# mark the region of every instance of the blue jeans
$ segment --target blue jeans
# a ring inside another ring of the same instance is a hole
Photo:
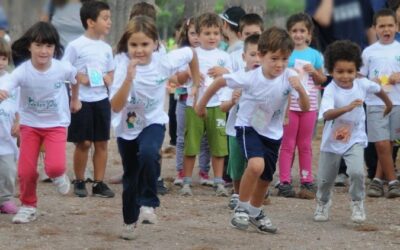
[[[160,159],[161,157],[159,153],[164,139],[165,131],[165,126],[160,124],[153,124],[143,129],[143,130],[135,140],[128,140],[118,137],[117,140],[118,147],[122,160],[123,170],[124,170],[122,182],[123,182],[123,191],[122,195],[123,203],[123,217],[125,225],[134,223],[138,220],[141,206],[154,207],[158,207],[160,202],[157,196],[157,179],[160,174]]]

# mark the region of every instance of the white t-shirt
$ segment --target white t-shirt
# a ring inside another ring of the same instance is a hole
[[[242,48],[232,52],[230,55],[232,66],[232,72],[234,72],[245,69],[246,64],[244,60],[243,61],[243,57],[244,49]]]
[[[20,90],[16,89],[11,91],[8,99],[4,100],[5,101],[0,101],[0,155],[8,155],[12,154],[16,155],[18,154],[17,139],[11,135],[11,130],[15,120],[17,111],[18,111],[19,91]],[[8,81],[10,78],[10,74],[6,73],[0,77],[0,82],[2,83]],[[0,88],[2,86],[0,83]]]
[[[125,107],[117,114],[113,114],[112,124],[115,130],[116,136],[128,140],[132,140],[136,138],[144,128],[152,124],[164,124],[168,123],[168,116],[164,110],[164,102],[166,91],[166,84],[170,76],[177,72],[182,65],[187,64],[193,59],[193,51],[189,48],[182,48],[171,52],[163,56],[160,60],[156,59],[151,61],[149,65],[138,65],[136,68],[136,75],[133,81],[133,85]],[[121,86],[126,77],[127,71],[127,67],[130,61],[127,55],[120,57],[119,61],[114,74],[114,81],[110,93],[110,98],[112,98]]]
[[[76,67],[79,72],[87,74],[87,68],[94,68],[101,72],[103,76],[109,72],[114,70],[113,56],[112,49],[108,44],[101,40],[93,40],[83,35],[68,44],[64,54],[63,60],[68,61],[75,67]],[[93,87],[87,86],[80,84],[79,97],[81,101],[90,102],[100,101],[108,97],[107,89],[105,85]]]
[[[219,49],[206,50],[199,47],[194,50],[196,50],[199,62],[200,73],[204,75],[205,79],[203,83],[198,90],[198,100],[200,100],[206,90],[212,83],[215,80],[207,75],[208,70],[215,66],[219,66],[223,67],[227,69],[231,72],[232,71],[231,67],[231,63],[230,59],[229,54]],[[221,103],[218,96],[223,92],[220,91],[211,98],[206,107],[215,107],[220,105]],[[189,96],[187,100],[187,106],[193,106],[193,96]],[[188,85],[188,93],[191,93],[192,91],[191,85]]]
[[[32,64],[30,59],[19,66],[11,73],[9,81],[0,83],[0,88],[9,92],[15,88],[20,87],[20,103],[19,107],[20,119],[20,124],[32,127],[39,128],[66,127],[70,124],[70,114],[68,94],[65,82],[76,84],[76,78],[77,71],[70,63],[60,61],[56,59],[52,59],[50,68],[44,72],[38,71]]]
[[[400,42],[394,41],[393,43],[386,45],[377,42],[371,45],[364,50],[362,54],[363,65],[360,70],[360,73],[365,76],[372,80],[375,78],[380,78],[382,82],[382,77],[387,79],[392,73],[396,72],[400,72]],[[394,105],[400,105],[400,84],[399,83],[390,86],[391,90],[387,93]],[[365,101],[367,105],[385,105],[376,95],[371,94],[367,96]]]
[[[320,150],[326,152],[330,152],[338,154],[342,154],[345,152],[356,143],[359,143],[366,147],[368,142],[367,136],[365,130],[365,112],[362,106],[360,106],[350,111],[333,120],[326,121],[323,132],[322,137]],[[325,89],[321,103],[319,115],[319,119],[323,119],[323,115],[326,111],[342,107],[348,105],[353,101],[357,99],[365,100],[366,96],[372,94],[379,92],[381,88],[378,84],[365,78],[358,78],[353,81],[353,85],[352,89],[346,89],[340,88],[333,80]],[[347,139],[341,140],[339,136],[341,129],[347,135]]]
[[[239,108],[236,121],[235,126],[245,126],[252,127],[261,135],[276,140],[280,139],[283,134],[283,123],[289,95],[293,90],[288,80],[292,76],[297,76],[297,73],[293,70],[287,69],[279,76],[273,79],[266,79],[262,72],[262,67],[259,67],[251,71],[245,72],[241,71],[230,74],[223,75],[228,87],[235,89],[239,88],[242,89],[242,93],[239,103]]]

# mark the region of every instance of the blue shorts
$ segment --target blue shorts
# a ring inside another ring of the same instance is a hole
[[[271,139],[258,134],[252,127],[235,127],[237,133],[236,134],[237,139],[245,157],[248,161],[250,158],[259,157],[264,158],[265,167],[263,172],[260,178],[266,181],[272,181],[276,169],[276,165],[278,158],[279,150],[281,143],[281,139],[277,140]]]

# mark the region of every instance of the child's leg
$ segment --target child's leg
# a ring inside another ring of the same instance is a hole
[[[255,194],[255,190],[258,182],[259,177],[260,177],[264,170],[264,158],[260,157],[253,157],[248,160],[247,168],[245,170],[241,180],[240,187],[239,200],[242,202],[247,202],[251,199],[253,194]],[[265,196],[265,192],[264,191],[263,197]]]
[[[66,128],[62,127],[43,129],[43,135],[44,137],[43,142],[46,152],[44,161],[45,165],[45,171],[47,175],[51,178],[55,178],[61,176],[65,173],[66,167],[66,138],[67,140]]]
[[[313,183],[312,164],[312,139],[314,127],[309,124],[314,124],[317,117],[317,111],[310,111],[308,112],[300,112],[299,127],[297,135],[297,140],[296,144],[298,148],[299,154],[299,166],[301,181],[301,183]]]
[[[207,137],[208,136],[204,135],[201,140],[200,148],[199,161],[199,167],[201,171],[208,173],[210,168],[210,151],[208,142]]]
[[[80,142],[76,143],[74,153],[73,160],[74,170],[75,176],[77,180],[82,180],[82,182],[85,178],[84,174],[88,159],[89,151],[91,147],[92,142],[88,141],[82,141],[84,142]]]
[[[290,111],[288,112],[289,119],[289,123],[284,126],[284,130],[280,152],[279,159],[279,173],[280,183],[291,183],[291,171],[294,155],[296,144],[296,140],[298,136],[298,132],[300,124],[299,125],[300,117],[300,112]]]
[[[343,158],[345,161],[347,166],[347,173],[350,179],[350,186],[349,191],[352,201],[359,201],[364,200],[365,196],[364,175],[364,165],[363,158],[364,148],[359,144],[354,144],[349,150],[344,153]]]
[[[320,155],[318,173],[317,175],[318,189],[316,196],[317,196],[317,200],[326,203],[331,199],[331,190],[334,184],[335,179],[338,173],[338,170],[340,166],[341,156],[333,153],[327,152],[322,152],[321,150]]]
[[[385,178],[386,180],[391,181],[396,179],[392,155],[392,146],[389,140],[384,140],[386,141],[379,141],[375,142],[375,146],[377,151],[378,159],[378,165],[375,177],[381,179]]]
[[[236,137],[230,136],[228,136],[229,149],[230,155],[229,153],[228,167],[227,172],[228,170],[228,174],[232,179],[233,181],[234,193],[238,194],[239,192],[240,185],[240,181],[243,175],[245,169],[246,163],[245,158],[240,148],[240,146],[238,142],[237,141]]]
[[[186,102],[184,101],[178,101],[177,104],[176,111],[177,129],[176,150],[176,171],[180,172],[179,171],[183,170],[184,147],[184,142],[185,122],[185,116]]]
[[[212,162],[212,166],[213,170],[215,183],[213,184],[217,184],[223,183],[222,177],[223,175],[224,161],[224,157],[212,156],[211,158]]]
[[[16,164],[15,157],[14,153],[9,155],[1,155],[0,158],[0,192],[0,206],[5,202],[11,200],[14,194],[15,188],[16,172]]]
[[[97,141],[95,142],[94,143],[94,148],[95,148],[93,157],[94,175],[94,181],[103,181],[105,175],[105,171],[107,163],[108,153],[108,141]]]
[[[250,201],[250,205],[257,208],[262,207],[266,192],[268,189],[270,182],[271,181],[266,181],[260,178],[259,178],[256,183],[256,187],[255,188],[252,196]]]

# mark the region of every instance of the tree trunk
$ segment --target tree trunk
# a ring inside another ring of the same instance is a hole
[[[266,12],[266,2],[268,1],[262,0],[226,0],[225,3],[225,8],[228,8],[234,6],[239,6],[243,8],[246,12],[247,13],[256,13],[260,15],[261,17],[265,18]]]
[[[185,0],[184,13],[184,17],[191,17],[202,13],[209,12],[213,12],[215,7],[216,1],[217,0],[197,0],[199,1],[191,0]]]

